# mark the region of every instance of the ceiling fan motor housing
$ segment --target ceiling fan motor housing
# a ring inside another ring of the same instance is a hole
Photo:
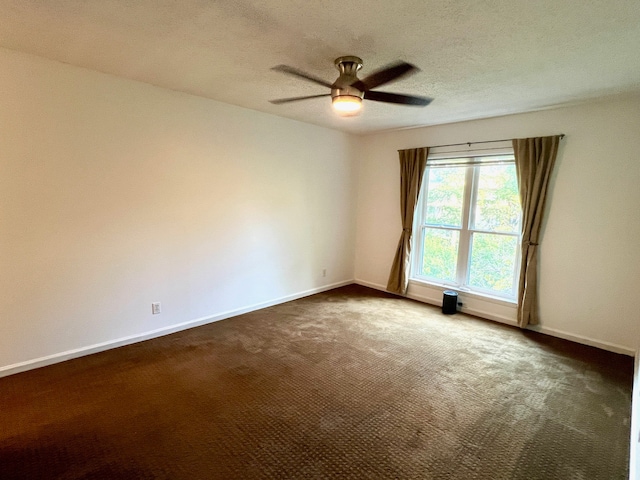
[[[351,96],[363,99],[364,93],[351,85],[359,80],[356,73],[362,68],[363,62],[359,57],[351,56],[344,56],[336,59],[334,64],[340,73],[339,78],[333,83],[331,93],[332,98],[343,96]]]

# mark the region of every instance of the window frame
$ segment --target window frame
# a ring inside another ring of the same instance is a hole
[[[430,224],[426,222],[426,211],[429,188],[429,172],[433,169],[442,167],[437,166],[437,162],[428,163],[424,173],[419,197],[415,212],[412,239],[412,250],[410,266],[410,281],[432,285],[443,286],[454,290],[510,303],[517,303],[518,280],[521,261],[521,233],[522,211],[516,233],[510,232],[498,232],[479,229],[475,227],[475,207],[478,196],[478,187],[483,155],[471,155],[467,154],[443,159],[456,164],[455,168],[465,168],[465,183],[463,195],[461,225],[457,226]],[[473,234],[486,234],[507,236],[516,239],[516,254],[514,259],[513,286],[510,292],[500,292],[469,285],[470,268],[471,264],[473,239]],[[418,274],[422,271],[424,235],[427,228],[438,229],[445,231],[459,231],[459,236],[456,269],[456,281],[449,281]],[[515,164],[515,158],[512,151],[498,154],[505,159],[500,162],[509,165]]]

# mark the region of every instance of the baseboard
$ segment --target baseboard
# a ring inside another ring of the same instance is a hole
[[[624,346],[612,343],[601,341],[587,337],[573,334],[564,331],[546,327],[539,325],[526,327],[528,330],[572,341],[578,343],[625,355],[633,356],[637,353],[634,350]],[[517,324],[513,320],[505,318],[475,309],[465,308],[461,308],[461,312],[509,325],[516,326]],[[407,295],[407,298],[438,306],[442,306],[442,300],[425,297],[417,295]],[[385,286],[357,279],[356,278],[355,283],[379,290],[386,291]]]
[[[634,366],[634,375],[632,399],[631,422],[630,455],[630,461],[629,480],[640,480],[640,464],[639,460],[640,450],[640,349],[636,351]]]
[[[629,356],[635,356],[635,351],[631,348],[616,344],[602,341],[583,336],[573,334],[560,330],[545,327],[541,325],[535,325],[527,327],[529,330],[556,337],[595,347],[615,353],[622,354]]]
[[[50,355],[22,362],[0,367],[0,378],[72,359],[155,338],[225,319],[294,300],[354,283],[354,280],[347,280],[281,297],[276,299],[221,313],[210,316],[198,318],[193,320],[134,335]]]
[[[517,324],[510,319],[481,310],[467,307],[461,307],[459,311],[467,314],[514,326]],[[416,294],[407,294],[406,297],[424,303],[440,307],[442,306],[442,298],[433,298]],[[386,287],[378,284],[357,279],[354,282],[360,285],[365,286],[379,290],[386,291]]]
[[[18,373],[88,355],[170,334],[265,308],[354,283],[385,292],[386,286],[358,279],[342,281],[264,302],[210,316],[203,317],[178,324],[142,333],[50,355],[5,366],[0,367],[0,378]],[[606,350],[631,356],[635,355],[638,362],[638,353],[626,347],[596,340],[541,326],[535,326],[529,328],[537,332],[592,346]],[[461,312],[514,326],[514,322],[472,309],[462,309]],[[441,301],[412,294],[409,298],[441,307]]]
[[[387,291],[385,286],[378,284],[358,279],[355,279],[354,282],[355,283],[359,285],[371,288],[382,291]]]
[[[480,309],[463,306],[458,308],[460,312],[501,323],[515,326],[518,324],[510,319]],[[415,294],[408,294],[406,298],[409,298],[436,306],[442,307],[442,298],[437,299]]]

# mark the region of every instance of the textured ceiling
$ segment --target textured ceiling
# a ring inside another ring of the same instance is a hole
[[[533,110],[595,97],[640,89],[640,0],[595,1],[591,0],[472,0],[462,1],[440,0],[136,0],[0,0],[0,46],[257,110],[355,133],[422,125],[429,125]],[[326,93],[322,87],[269,70],[278,63],[295,66],[332,82],[338,77],[332,61],[342,55],[358,55],[365,61],[361,76],[401,58],[422,68],[420,73],[379,89],[435,97],[435,101],[425,109],[366,101],[360,117],[338,118],[331,110],[329,97],[276,106],[269,103],[268,99]]]

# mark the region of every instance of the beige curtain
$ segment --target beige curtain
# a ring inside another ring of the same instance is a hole
[[[549,180],[555,161],[561,136],[519,139],[514,139],[513,143],[520,198],[523,212],[522,225],[521,265],[518,292],[518,325],[523,328],[530,324],[534,325],[538,323],[537,276],[537,254],[540,230]]]
[[[427,161],[428,147],[398,151],[399,155],[401,175],[401,193],[400,202],[401,206],[402,232],[391,270],[387,286],[389,292],[403,295],[407,292],[410,263],[411,239],[414,213]]]

